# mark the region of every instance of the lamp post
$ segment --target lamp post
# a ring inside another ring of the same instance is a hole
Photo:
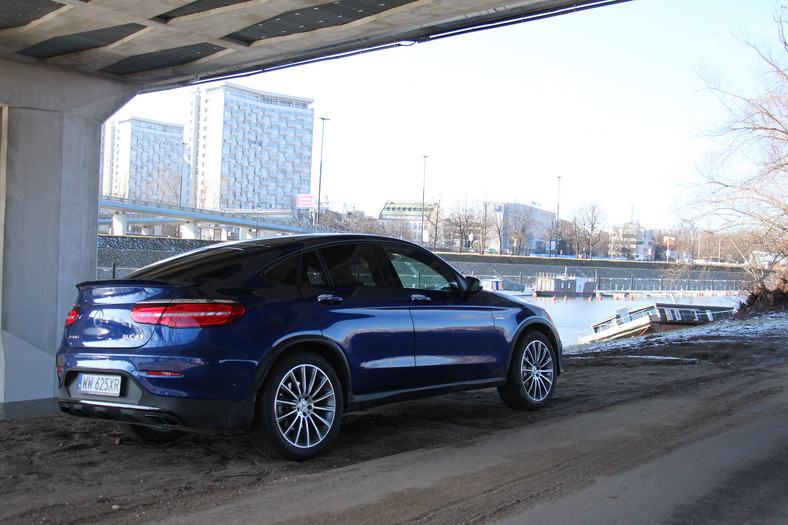
[[[560,200],[560,185],[562,176],[557,176],[558,181],[557,200],[557,204],[555,224],[555,243],[554,254],[557,253],[558,246],[559,240],[559,234]]]
[[[321,131],[321,147],[319,167],[319,174],[318,193],[317,208],[315,224],[316,230],[319,225],[320,213],[321,198],[322,182],[323,158],[324,140],[325,122],[331,119],[324,117],[320,117],[320,120],[322,120]]]
[[[424,245],[424,221],[425,201],[426,179],[426,165],[428,156],[424,155],[423,158],[423,188],[422,197],[421,220],[421,236],[420,243]]]

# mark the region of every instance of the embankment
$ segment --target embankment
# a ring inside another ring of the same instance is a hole
[[[509,282],[532,287],[537,277],[544,274],[565,274],[597,279],[599,290],[607,291],[628,290],[693,290],[738,291],[746,287],[747,276],[742,268],[728,265],[703,265],[591,259],[524,257],[493,255],[443,253],[439,254],[464,274],[474,275],[483,278],[502,278]],[[116,236],[100,235],[98,241],[97,278],[103,279],[122,276],[138,268],[177,254],[215,243],[210,241],[138,236]]]

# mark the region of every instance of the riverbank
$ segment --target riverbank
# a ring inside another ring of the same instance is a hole
[[[454,523],[483,523],[517,509],[530,508],[589,486],[596,479],[642,465],[708,436],[734,415],[744,421],[752,404],[784,396],[788,383],[788,312],[776,312],[675,332],[590,346],[581,354],[568,356],[552,402],[540,412],[517,412],[504,407],[494,388],[385,406],[345,416],[338,441],[329,454],[303,464],[260,458],[243,434],[194,434],[167,446],[140,445],[125,438],[112,423],[79,419],[61,414],[0,421],[0,521],[7,523],[113,523],[164,522],[207,523],[222,515],[239,523],[299,522]],[[713,483],[726,479],[711,472],[704,482]],[[770,501],[756,512],[765,512],[776,503]],[[677,465],[675,479],[688,470]]]

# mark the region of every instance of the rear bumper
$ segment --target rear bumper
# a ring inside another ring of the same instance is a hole
[[[254,416],[254,395],[241,401],[205,399],[156,395],[144,390],[131,375],[115,371],[111,373],[122,375],[123,383],[120,397],[112,397],[84,394],[77,391],[75,386],[76,374],[67,374],[66,379],[59,389],[59,404],[61,411],[74,416],[162,427],[176,427],[186,429],[246,430],[250,429]]]

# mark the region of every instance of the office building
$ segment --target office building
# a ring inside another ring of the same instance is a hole
[[[312,144],[314,110],[308,107],[314,100],[264,92],[228,83],[201,89],[194,92],[186,136],[186,146],[193,185],[189,189],[189,203],[200,208],[230,210],[295,210],[296,195],[309,193],[311,184]]]
[[[102,178],[101,183],[102,194],[125,198],[158,202],[166,204],[179,204],[186,182],[183,136],[184,126],[134,117],[132,118],[107,124],[104,128],[104,154],[101,173]]]

